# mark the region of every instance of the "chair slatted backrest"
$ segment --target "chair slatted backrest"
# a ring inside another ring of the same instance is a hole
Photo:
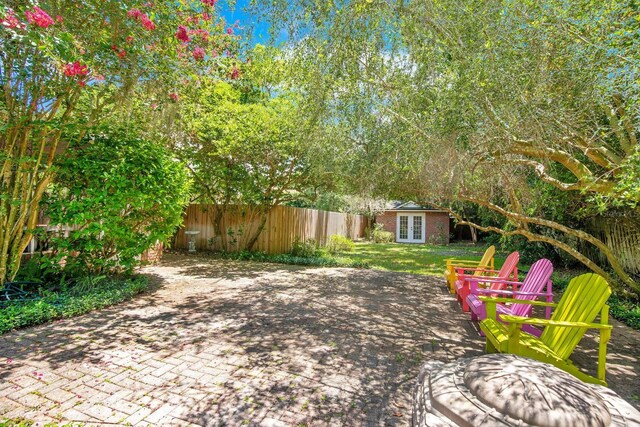
[[[527,274],[519,291],[525,294],[517,294],[515,299],[526,300],[536,300],[535,296],[528,295],[525,293],[540,293],[549,282],[553,271],[553,266],[550,260],[544,258],[537,261],[532,265]],[[514,304],[511,307],[513,315],[527,317],[531,311],[533,305],[529,304]]]
[[[552,316],[551,319],[557,321],[592,323],[602,309],[611,294],[611,290],[604,278],[594,273],[588,273],[576,277],[571,280]],[[562,327],[549,325],[544,330],[540,337],[541,341],[554,351],[558,356],[564,359],[568,358],[582,338],[587,329]]]
[[[490,267],[493,258],[495,253],[495,246],[491,245],[486,250],[482,257],[476,270],[473,275],[476,276],[482,276],[483,274],[482,270]]]
[[[520,256],[519,252],[513,252],[509,254],[497,275],[497,279],[503,279],[507,280],[511,278],[515,281],[516,277],[511,277],[515,271],[516,271]],[[498,283],[493,283],[490,289],[501,289],[506,285]]]
[[[509,280],[513,272],[516,271],[517,265],[520,257],[519,252],[512,252],[506,259],[503,265],[499,271],[497,278],[500,279]],[[492,283],[489,289],[494,290],[502,290],[506,287],[506,283],[497,281]],[[499,294],[489,294],[489,296],[497,297]],[[517,278],[516,276],[511,280],[516,280]]]

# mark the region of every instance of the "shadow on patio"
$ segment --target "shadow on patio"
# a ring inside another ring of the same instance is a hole
[[[482,354],[484,342],[448,294],[440,278],[366,270],[307,268],[172,256],[161,266],[147,269],[157,284],[155,290],[129,303],[77,318],[0,337],[0,357],[15,359],[12,364],[3,364],[0,379],[16,388],[6,395],[11,402],[33,408],[23,397],[43,398],[35,414],[62,414],[63,419],[86,416],[88,421],[132,422],[138,420],[159,424],[184,421],[202,425],[235,424],[296,425],[313,422],[349,425],[408,425],[411,411],[411,391],[421,363],[427,360],[451,361],[457,358]],[[616,341],[617,334],[639,343],[638,333],[622,326],[615,328],[607,370],[611,387],[629,401],[633,388],[615,388],[640,383],[637,347]],[[48,393],[58,389],[77,394],[71,407],[65,400],[47,408]],[[44,385],[29,374],[35,369],[45,371]],[[593,361],[595,345],[587,340],[585,357]],[[23,392],[35,386],[36,396]]]

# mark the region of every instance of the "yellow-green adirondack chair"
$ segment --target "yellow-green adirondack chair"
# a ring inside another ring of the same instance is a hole
[[[608,324],[608,307],[606,303],[612,291],[603,277],[589,272],[572,279],[558,304],[539,301],[520,301],[539,306],[556,307],[550,319],[542,319],[505,315],[500,315],[505,324],[496,321],[496,302],[513,302],[508,298],[479,297],[486,303],[487,318],[479,324],[486,337],[486,349],[488,353],[497,352],[516,354],[549,363],[568,372],[585,382],[606,385],[605,379],[606,347],[611,335],[612,326]],[[599,329],[600,333],[597,377],[593,377],[579,370],[569,359],[587,329]],[[520,331],[524,324],[544,326],[544,330],[539,338]],[[600,323],[593,323],[598,314],[600,314]]]
[[[494,269],[494,261],[495,247],[493,245],[487,248],[480,261],[470,260],[462,260],[453,258],[445,259],[446,263],[446,269],[444,274],[448,284],[451,293],[456,294],[455,283],[457,279],[456,268],[478,269],[474,274],[474,276],[482,276],[483,274],[482,269]]]

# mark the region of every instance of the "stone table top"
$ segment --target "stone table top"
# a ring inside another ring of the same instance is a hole
[[[546,426],[550,427],[573,426],[577,427],[640,426],[640,414],[637,410],[606,387],[584,383],[573,376],[551,365],[522,357],[508,354],[490,354],[446,364],[437,362],[427,363],[422,369],[414,397],[413,426]]]

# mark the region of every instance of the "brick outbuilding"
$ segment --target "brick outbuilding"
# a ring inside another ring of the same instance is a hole
[[[418,205],[412,202],[393,201],[388,203],[384,212],[376,216],[376,222],[383,225],[384,230],[394,233],[396,242],[401,243],[426,243],[449,244],[449,212]]]

